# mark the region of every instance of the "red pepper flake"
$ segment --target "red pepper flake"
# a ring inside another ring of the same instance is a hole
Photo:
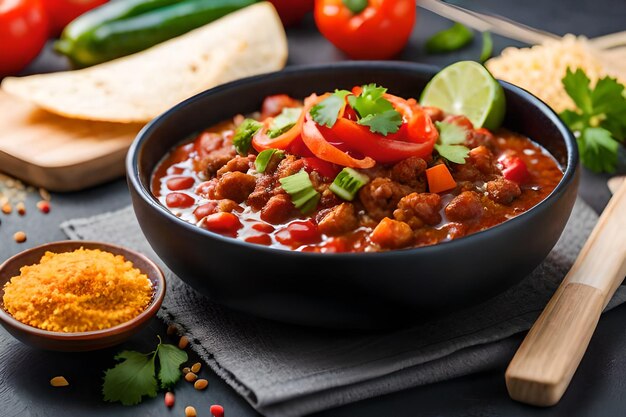
[[[50,212],[50,204],[49,202],[45,200],[40,200],[42,201],[37,202],[36,206],[42,213],[46,214]]]
[[[211,413],[213,417],[224,417],[224,408],[220,405],[211,405],[210,408],[210,413]]]
[[[174,406],[175,402],[175,397],[173,393],[171,392],[167,392],[165,393],[164,402],[166,406],[166,407],[170,408]]]
[[[18,202],[16,205],[16,209],[17,213],[21,216],[24,216],[26,213],[26,208],[24,203],[22,202]]]

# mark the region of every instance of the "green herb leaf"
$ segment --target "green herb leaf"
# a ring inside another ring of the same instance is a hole
[[[370,114],[362,118],[357,123],[363,125],[370,127],[370,132],[379,133],[385,136],[390,133],[394,133],[398,131],[402,123],[402,118],[399,112],[394,109],[375,114]]]
[[[284,151],[275,149],[266,149],[259,153],[255,160],[255,167],[256,171],[262,173],[266,171],[267,166],[274,155],[280,159],[284,158]]]
[[[155,397],[157,394],[157,381],[155,377],[155,366],[154,359],[156,353],[143,354],[132,351],[123,351],[114,358],[117,360],[124,360],[113,368],[106,371],[104,379],[103,390],[104,400],[111,402],[119,401],[124,405],[134,405],[140,403],[143,396]]]
[[[324,126],[331,127],[336,123],[339,112],[345,101],[345,97],[352,93],[346,90],[336,90],[336,92],[311,108],[310,113],[314,121],[320,125]]]
[[[175,384],[180,378],[182,374],[180,367],[182,364],[188,360],[188,356],[186,352],[171,344],[160,344],[157,349],[160,370],[159,371],[159,379],[161,384],[161,388],[168,388]]]
[[[283,108],[280,114],[273,119],[272,123],[268,132],[268,136],[271,138],[275,138],[281,135],[291,129],[296,123],[302,112],[302,108]]]
[[[479,59],[482,64],[491,57],[493,53],[493,40],[490,32],[485,30],[482,34],[482,47],[480,57]]]
[[[577,136],[577,141],[583,165],[596,172],[614,172],[617,162],[618,142],[626,140],[626,97],[624,93],[625,87],[612,77],[605,77],[599,80],[592,90],[590,86],[590,80],[581,68],[574,71],[568,68],[562,82],[565,90],[577,106],[576,110],[566,110],[560,113],[560,117]]]
[[[601,128],[584,128],[577,139],[581,160],[584,165],[593,171],[598,172],[613,172],[616,168],[619,143],[613,138],[608,130]]]
[[[457,50],[465,46],[471,42],[473,38],[473,32],[465,26],[459,23],[455,23],[452,27],[437,33],[428,39],[425,45],[427,53],[443,53]]]
[[[353,14],[358,14],[362,12],[367,6],[368,4],[368,0],[344,0],[342,1],[344,5],[344,6],[350,10]]]
[[[359,117],[363,118],[369,115],[382,113],[390,110],[394,110],[393,105],[382,96],[387,92],[386,88],[378,86],[375,84],[369,84],[367,85],[363,85],[361,94],[357,96],[352,95],[348,97],[348,101],[351,107],[358,113]]]
[[[233,145],[236,151],[241,155],[247,155],[251,145],[252,138],[254,135],[263,125],[259,122],[253,119],[247,118],[237,127],[234,133],[233,140]]]
[[[435,146],[435,148],[441,157],[458,164],[464,164],[470,149],[463,145],[462,145],[466,140],[467,130],[463,127],[453,123],[441,122],[435,122],[436,126],[439,132],[439,138]]]

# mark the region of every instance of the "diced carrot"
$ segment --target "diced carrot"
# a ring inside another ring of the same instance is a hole
[[[445,164],[438,164],[426,170],[426,174],[430,193],[438,193],[452,189],[456,187],[456,182],[452,176],[448,168]]]

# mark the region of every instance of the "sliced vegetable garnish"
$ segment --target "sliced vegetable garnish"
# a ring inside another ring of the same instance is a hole
[[[284,158],[284,153],[282,150],[272,149],[268,149],[259,153],[255,161],[255,170],[261,173],[265,172],[268,164],[274,155],[280,159]]]
[[[402,123],[402,116],[394,107],[390,101],[385,96],[388,89],[372,84],[361,86],[360,94],[348,96],[348,101],[350,105],[357,113],[359,117],[358,123],[369,127],[372,132],[381,134],[386,136],[389,133],[394,133],[398,131]]]
[[[368,126],[371,132],[379,133],[385,136],[391,133],[396,133],[402,123],[402,118],[399,112],[394,109],[378,114],[370,114],[362,118],[357,122],[361,125]]]
[[[331,191],[341,198],[348,201],[352,201],[361,187],[362,187],[369,181],[369,177],[363,174],[362,174],[351,168],[344,168],[336,177],[329,188]]]
[[[426,174],[429,190],[429,192],[434,193],[438,193],[446,191],[452,189],[456,187],[456,182],[452,176],[448,168],[445,164],[438,164],[426,170]]]
[[[340,111],[345,105],[345,97],[351,94],[350,91],[344,90],[336,90],[334,93],[311,108],[310,112],[314,121],[323,126],[332,127],[339,116]]]
[[[297,122],[302,112],[302,108],[283,108],[280,114],[274,118],[271,124],[270,129],[268,132],[268,136],[271,138],[275,138],[281,135],[293,127]]]
[[[457,124],[444,122],[435,122],[436,125],[439,131],[439,140],[434,146],[440,156],[452,162],[459,164],[464,164],[470,150],[465,146],[461,144],[466,141],[467,130],[463,127]]]
[[[427,40],[425,46],[428,53],[443,53],[457,50],[465,46],[471,42],[473,38],[473,32],[465,26],[459,23],[455,23],[452,27],[441,31],[435,34]]]
[[[480,58],[480,62],[483,63],[489,59],[492,55],[493,51],[493,40],[490,32],[485,30],[482,34],[482,46]]]
[[[320,194],[315,190],[307,172],[302,170],[297,173],[279,180],[283,189],[289,194],[295,207],[305,214],[311,212],[316,208],[320,198]]]
[[[241,155],[246,155],[248,152],[251,144],[252,138],[256,132],[262,128],[263,124],[253,119],[247,118],[236,128],[233,138],[233,145],[236,151]]]

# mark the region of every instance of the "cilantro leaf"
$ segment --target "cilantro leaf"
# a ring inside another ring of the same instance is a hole
[[[565,90],[580,110],[585,113],[591,113],[592,106],[591,92],[589,86],[590,80],[581,68],[573,72],[568,68],[565,76],[562,81]]]
[[[114,402],[119,401],[124,405],[134,405],[140,403],[143,396],[155,397],[157,394],[157,381],[155,377],[155,353],[143,354],[132,351],[123,351],[114,358],[117,360],[124,360],[113,368],[106,371],[104,376],[103,393],[105,401]]]
[[[362,93],[358,96],[349,96],[348,101],[350,105],[358,114],[362,118],[372,114],[377,114],[394,109],[391,103],[382,96],[387,92],[386,88],[378,86],[375,84],[362,85]]]
[[[324,126],[331,127],[336,123],[339,111],[345,102],[345,97],[351,94],[350,91],[344,90],[336,90],[335,93],[318,103],[310,109],[310,113],[314,121],[320,125]]]
[[[598,172],[606,171],[611,172],[616,169],[619,143],[611,137],[611,133],[607,129],[590,127],[591,128],[584,128],[577,139],[581,160],[583,164],[593,171]]]
[[[171,344],[160,344],[157,350],[157,354],[159,359],[159,364],[160,368],[159,373],[159,378],[162,388],[167,388],[175,384],[180,378],[182,374],[179,367],[189,358],[186,352]]]
[[[275,138],[281,135],[291,129],[295,125],[299,118],[302,112],[302,108],[283,108],[280,114],[273,119],[272,123],[268,132],[268,136],[271,138]]]
[[[466,140],[467,130],[463,127],[453,123],[443,122],[435,122],[436,126],[439,132],[439,137],[435,147],[440,156],[452,162],[459,164],[464,164],[470,149],[463,145]]]
[[[385,136],[389,133],[394,133],[398,131],[402,123],[402,118],[399,112],[393,109],[376,114],[370,114],[362,118],[358,122],[358,124],[368,126],[370,127],[370,132],[379,133]]]
[[[233,140],[233,145],[236,151],[241,155],[246,155],[250,149],[252,138],[257,131],[263,126],[262,123],[250,118],[246,118],[236,129],[234,133]]]

